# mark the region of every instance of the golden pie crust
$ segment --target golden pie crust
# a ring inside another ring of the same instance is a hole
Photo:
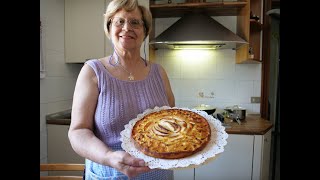
[[[133,127],[131,137],[133,140],[135,147],[146,155],[158,158],[169,159],[178,159],[190,156],[202,150],[207,145],[210,140],[211,134],[210,126],[205,118],[198,114],[189,110],[177,109],[166,109],[151,113],[138,120]]]

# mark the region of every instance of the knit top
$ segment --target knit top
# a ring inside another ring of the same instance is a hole
[[[94,119],[94,132],[96,136],[109,146],[113,146],[120,143],[120,132],[124,129],[124,125],[128,124],[129,121],[137,117],[137,115],[150,108],[165,106],[169,106],[168,99],[165,90],[164,83],[159,71],[159,65],[155,63],[150,63],[150,71],[146,78],[142,80],[132,81],[120,80],[113,76],[98,59],[92,59],[85,62],[87,64],[93,69],[97,77],[99,94]]]

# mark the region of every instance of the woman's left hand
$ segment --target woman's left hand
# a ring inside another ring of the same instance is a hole
[[[121,151],[113,151],[115,152],[110,152],[108,156],[109,156],[109,162],[108,164],[126,175],[130,178],[132,178],[138,176],[139,174],[147,172],[151,170],[148,166],[147,167],[144,160],[133,157],[129,154],[127,152]]]

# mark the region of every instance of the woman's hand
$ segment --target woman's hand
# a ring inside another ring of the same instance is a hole
[[[109,163],[108,164],[114,168],[128,176],[130,178],[132,178],[139,175],[139,174],[147,172],[151,170],[145,163],[144,160],[133,157],[131,155],[124,151],[116,151],[108,153],[108,161]]]

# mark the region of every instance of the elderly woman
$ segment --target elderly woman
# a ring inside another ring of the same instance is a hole
[[[86,62],[80,72],[76,83],[73,100],[72,109],[72,118],[70,128],[68,134],[71,144],[75,152],[86,159],[85,180],[96,179],[102,180],[107,179],[126,179],[130,178],[137,179],[172,179],[173,175],[173,170],[152,170],[145,164],[144,160],[133,157],[121,148],[120,133],[128,122],[136,117],[145,110],[157,106],[175,106],[175,101],[166,72],[159,64],[149,62],[140,56],[140,49],[143,42],[150,32],[151,28],[152,17],[150,11],[146,8],[139,5],[137,0],[114,0],[110,2],[104,15],[105,19],[104,29],[106,34],[113,44],[114,52],[109,56],[98,59],[92,59]]]

